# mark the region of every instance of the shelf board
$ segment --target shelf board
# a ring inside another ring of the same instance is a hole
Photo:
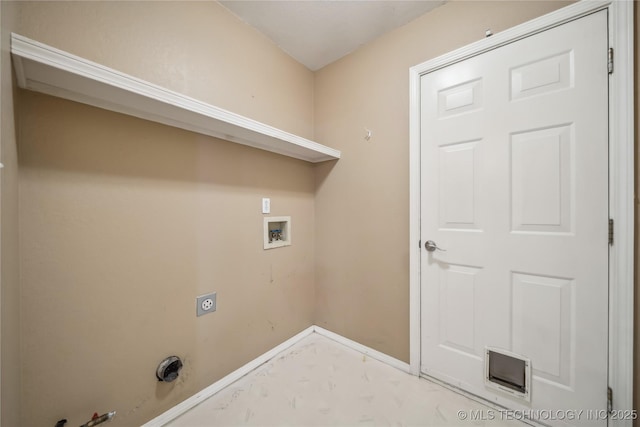
[[[340,151],[186,96],[93,62],[13,33],[11,39],[11,51],[19,87],[160,123],[314,163],[340,158]]]

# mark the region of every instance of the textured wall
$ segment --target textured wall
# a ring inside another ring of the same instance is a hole
[[[314,323],[314,168],[308,163],[52,97],[21,91],[19,156],[22,377],[22,426],[51,425],[63,417],[78,426],[95,412],[118,411],[112,426],[139,426]],[[21,2],[18,33],[303,136],[311,137],[313,74],[214,2]],[[271,197],[273,215],[292,215],[293,246],[263,251],[261,197]],[[154,375],[158,362],[172,354],[180,355],[186,364],[178,381],[159,384]],[[210,291],[217,291],[218,312],[199,318],[195,317],[195,297]]]
[[[481,2],[453,1],[378,39],[346,57],[318,71],[315,83],[316,140],[342,150],[342,159],[335,164],[324,164],[317,167],[316,218],[316,296],[316,320],[317,324],[402,360],[409,361],[409,68],[482,38],[488,28],[496,33],[564,6],[565,2],[509,1]],[[365,127],[373,131],[371,141],[364,140]]]
[[[1,401],[0,414],[0,423],[4,426],[18,426],[20,417],[20,391],[21,387],[20,368],[20,300],[18,250],[19,237],[18,232],[18,167],[11,65],[10,54],[10,32],[16,24],[17,14],[15,4],[4,1],[0,3],[0,109],[1,113],[0,124],[0,160],[5,166],[0,172],[0,328],[1,339],[0,346],[0,397]]]

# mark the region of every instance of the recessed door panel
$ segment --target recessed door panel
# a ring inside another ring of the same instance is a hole
[[[574,313],[575,284],[574,280],[521,273],[512,273],[513,312],[512,317],[512,333],[513,351],[518,354],[525,354],[537,362],[533,367],[533,375],[569,387],[573,387],[572,380],[574,367],[575,332]]]
[[[480,228],[476,216],[478,191],[479,183],[477,179],[478,165],[478,153],[480,140],[450,144],[440,147],[439,157],[440,169],[439,207],[440,227],[462,230],[476,230]]]
[[[440,345],[474,356],[478,356],[475,349],[475,308],[476,304],[475,291],[476,274],[481,270],[475,267],[451,265],[446,269],[441,269],[440,290],[440,306],[445,309],[440,311]]]
[[[511,80],[511,99],[514,100],[525,98],[531,96],[543,94],[572,87],[573,83],[574,70],[573,65],[573,51],[568,51],[545,58],[535,60],[529,63],[513,68],[510,72]]]
[[[521,132],[511,135],[511,153],[512,223],[514,231],[547,232],[563,232],[567,233],[572,231],[572,207],[573,203],[572,166],[573,162],[572,155],[571,125],[562,125],[557,127]]]
[[[438,101],[438,117],[442,119],[479,109],[482,107],[482,80],[479,78],[471,81],[461,82],[455,85],[441,88],[438,93],[437,97]]]

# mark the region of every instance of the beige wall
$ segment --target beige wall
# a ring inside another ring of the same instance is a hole
[[[144,423],[314,323],[314,168],[308,163],[47,96],[20,91],[20,235],[22,366],[22,426],[51,425],[63,417],[78,426],[95,412],[119,411],[111,426],[132,426]],[[212,2],[21,2],[19,33],[298,134],[312,136],[312,73],[288,57],[263,37]],[[263,251],[261,197],[271,197],[273,215],[292,215],[293,246]],[[178,381],[160,384],[153,375],[160,360],[177,353],[186,364]],[[218,312],[199,318],[195,316],[195,297],[209,291],[217,291]]]
[[[52,1],[21,2],[20,33],[23,35],[217,106],[311,139],[313,130],[313,73],[284,53],[273,43],[213,1],[114,1],[86,2]]]
[[[505,2],[454,1],[444,5],[405,26],[382,37],[341,60],[317,72],[315,84],[315,108],[316,140],[342,150],[342,159],[335,164],[324,164],[317,167],[316,214],[316,320],[317,324],[407,362],[409,358],[409,94],[409,68],[413,66],[484,37],[485,30],[490,29],[495,33],[559,8],[568,3],[531,1]],[[369,142],[364,140],[365,128],[372,129],[373,135]]]
[[[20,247],[23,373],[21,425],[51,425],[64,416],[73,424],[86,421],[94,411],[118,410],[113,426],[142,424],[310,324],[315,323],[408,362],[408,201],[408,68],[483,37],[486,28],[499,31],[561,7],[561,2],[474,2],[454,1],[366,46],[314,75],[216,4],[199,2],[20,2],[19,33],[302,136],[342,150],[343,159],[318,166],[38,94],[20,92]],[[17,252],[14,226],[17,207],[11,167],[2,173],[2,425],[17,425],[19,378],[17,371],[17,286],[8,259]],[[293,215],[294,247],[265,252],[261,250],[259,204],[261,196],[271,196],[274,215]],[[160,359],[174,353],[183,357],[186,365],[179,380],[168,385],[156,382],[152,373]],[[5,125],[12,104],[7,95],[6,51],[2,55],[2,162],[11,164],[12,134]],[[218,313],[195,319],[194,296],[212,290],[218,291]],[[3,49],[7,43],[7,2],[2,2]],[[374,131],[370,142],[364,141],[365,127]]]
[[[18,169],[11,64],[9,52],[10,44],[10,32],[14,27],[16,19],[16,9],[12,3],[0,2],[0,111],[2,112],[0,120],[0,161],[5,165],[0,174],[0,204],[1,208],[0,221],[0,351],[0,396],[1,400],[0,413],[0,423],[4,426],[18,426],[20,417],[20,391],[21,387],[20,370],[20,336],[18,248]]]

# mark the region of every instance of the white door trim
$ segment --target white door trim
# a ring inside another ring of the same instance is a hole
[[[610,216],[615,222],[614,244],[610,247],[609,384],[613,391],[614,409],[628,410],[633,408],[633,361],[634,287],[633,275],[634,259],[634,146],[633,51],[633,1],[590,1],[584,0],[418,65],[410,68],[410,345],[410,373],[420,375],[420,258],[421,254],[420,241],[420,82],[422,75],[575,19],[602,9],[609,9],[609,42],[615,53],[614,73],[610,77],[609,108],[610,132]],[[610,425],[631,427],[632,421],[612,421]]]

